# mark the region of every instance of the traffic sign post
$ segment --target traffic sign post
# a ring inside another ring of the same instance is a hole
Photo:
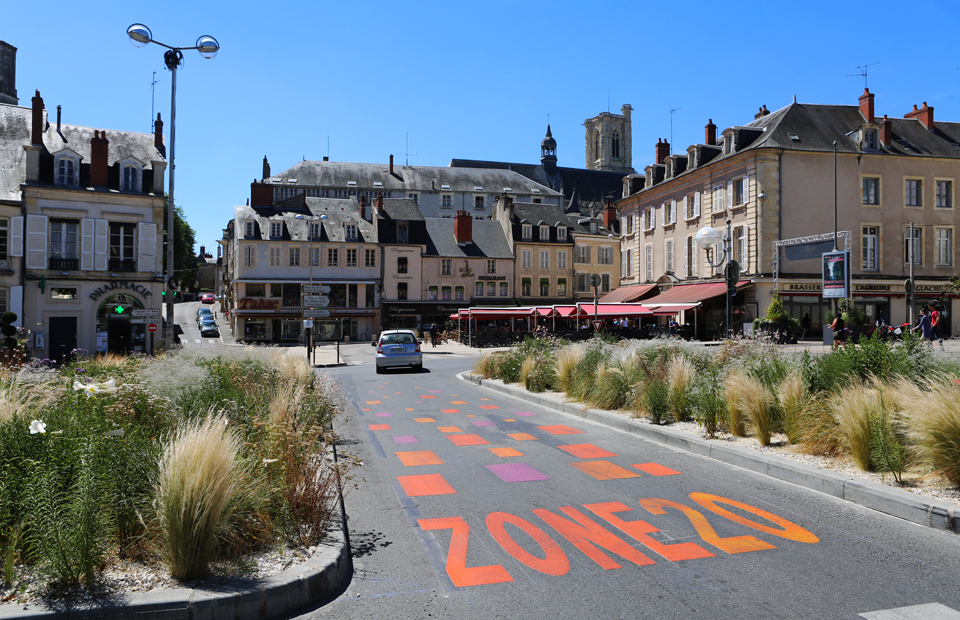
[[[158,308],[149,308],[145,309],[133,309],[130,313],[132,317],[137,318],[154,318],[158,321],[161,317],[161,310]]]
[[[151,334],[156,332],[158,328],[156,323],[150,323],[147,327],[148,330]]]
[[[305,308],[302,313],[303,318],[325,318],[330,316],[330,311],[326,309],[322,308],[313,309]]]
[[[330,286],[325,285],[303,284],[302,287],[302,294],[327,294],[331,291]]]
[[[308,308],[319,307],[326,307],[329,305],[330,301],[329,297],[322,295],[303,295],[303,306]]]
[[[602,326],[603,321],[599,320],[594,320],[593,323],[595,330],[595,331],[599,332]]]

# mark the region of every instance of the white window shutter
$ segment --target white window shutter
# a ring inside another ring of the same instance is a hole
[[[26,223],[26,268],[31,269],[47,269],[47,262],[48,222],[48,217],[40,215],[28,215]]]
[[[745,204],[750,201],[750,179],[749,175],[745,175],[743,179],[743,203]]]
[[[667,223],[666,220],[666,204],[662,203],[660,208],[661,220],[661,226],[663,226]]]
[[[11,219],[11,244],[9,248],[9,256],[14,257],[23,257],[23,216],[16,216]]]
[[[677,220],[676,208],[677,204],[675,199],[671,199],[670,206],[669,223],[675,223]]]
[[[157,225],[154,223],[146,223],[142,222],[138,224],[138,271],[143,272],[156,272],[156,239]],[[252,246],[247,246],[243,249],[248,250]]]
[[[688,277],[690,273],[689,268],[689,245],[685,240],[684,245],[684,256],[683,269],[684,269],[683,273],[684,277]]]
[[[94,246],[95,262],[95,269],[99,271],[106,271],[108,268],[107,255],[108,257],[108,220],[99,219],[95,221],[95,242]]]
[[[694,217],[699,217],[701,213],[700,211],[701,207],[701,194],[699,191],[694,194]]]
[[[94,270],[95,220],[92,218],[84,218],[81,220],[80,233],[81,240],[80,251],[80,269],[84,271]]]
[[[748,273],[749,255],[749,242],[750,230],[748,226],[744,226],[744,236],[743,251],[742,255],[744,260],[740,267],[741,273]]]
[[[695,241],[691,241],[691,275],[698,278],[698,257],[699,259],[698,253],[699,251]]]
[[[728,210],[733,207],[733,181],[731,180],[727,182],[725,205]]]
[[[684,215],[685,220],[686,219],[688,214],[688,197],[684,196],[681,202],[681,210]]]

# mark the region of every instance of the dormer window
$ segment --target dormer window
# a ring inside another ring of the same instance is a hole
[[[321,224],[318,222],[314,222],[309,224],[309,235],[311,239],[319,239],[321,235]]]
[[[255,222],[251,220],[248,220],[244,222],[245,230],[245,234],[243,235],[247,238],[251,238],[254,237],[255,231]]]
[[[121,191],[137,192],[140,191],[140,168],[132,164],[122,165],[121,180]]]
[[[344,225],[345,237],[348,240],[356,240],[358,236],[358,231],[356,223],[347,223]]]
[[[407,222],[401,222],[397,224],[397,239],[398,243],[408,243],[408,226]]]
[[[550,227],[547,225],[541,225],[539,228],[540,241],[550,241]]]
[[[590,224],[590,232],[593,234],[597,234],[598,230],[598,225],[596,221],[591,221]]]
[[[63,186],[78,186],[79,182],[78,176],[79,166],[79,158],[71,154],[61,154],[56,157],[55,164],[55,169],[56,173],[55,177],[56,185]]]
[[[557,240],[564,243],[567,239],[567,231],[566,227],[557,227]]]
[[[522,227],[522,240],[527,241],[532,241],[532,224],[522,224],[521,229]]]
[[[864,129],[862,132],[862,148],[866,150],[878,150],[878,144],[877,131],[873,129]]]
[[[270,222],[270,238],[281,238],[283,229],[283,222]]]

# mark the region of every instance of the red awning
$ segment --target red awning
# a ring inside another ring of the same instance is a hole
[[[653,313],[642,304],[622,304],[618,303],[610,304],[598,303],[596,307],[596,312],[597,316],[606,317],[627,317],[648,316]],[[581,316],[590,317],[594,316],[594,304],[590,303],[581,303],[577,305],[580,307]]]
[[[622,286],[612,291],[599,299],[599,303],[622,303],[635,301],[637,300],[656,286],[653,284],[649,285],[632,285]]]
[[[545,317],[549,317],[553,315],[553,307],[539,307],[535,309],[539,315]]]
[[[578,309],[574,306],[554,306],[554,309],[558,318],[574,318],[578,313]]]
[[[682,311],[693,309],[700,305],[698,301],[697,303],[685,304],[673,304],[651,305],[646,305],[652,312],[654,316],[672,316]]]
[[[473,308],[466,310],[460,310],[462,319],[468,317],[476,319],[501,320],[515,318],[526,318],[531,316],[534,312],[534,308]]]
[[[684,285],[677,285],[657,296],[644,300],[644,305],[649,307],[666,303],[695,303],[726,294],[726,285],[723,281],[722,282],[708,283]],[[741,280],[736,287],[741,288],[751,284],[750,281]]]

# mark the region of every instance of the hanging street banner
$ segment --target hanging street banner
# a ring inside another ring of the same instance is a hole
[[[837,251],[835,252],[827,252],[822,254],[822,298],[844,298],[849,296],[849,251]]]

